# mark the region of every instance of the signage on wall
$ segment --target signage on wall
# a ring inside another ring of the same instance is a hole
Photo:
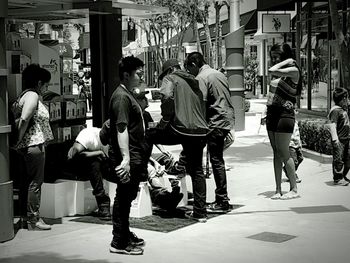
[[[290,32],[291,22],[291,15],[289,14],[262,14],[262,33],[285,33]]]

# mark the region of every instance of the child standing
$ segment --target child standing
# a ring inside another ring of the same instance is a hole
[[[294,128],[293,132],[289,146],[289,152],[294,162],[295,166],[295,171],[296,172],[299,166],[303,160],[302,148],[302,144],[301,142],[299,129],[298,122],[299,121],[295,120]],[[296,178],[296,182],[300,184],[301,180],[296,173],[295,174]],[[283,169],[286,175],[287,175],[285,168],[284,166]],[[289,181],[289,178],[286,180]]]
[[[333,153],[333,162],[332,164],[334,185],[342,186],[346,186],[349,184],[349,180],[346,176],[350,168],[350,151],[349,147],[350,135],[350,126],[349,117],[347,113],[348,103],[348,92],[343,88],[337,88],[333,93],[333,99],[335,103],[335,106],[331,108],[330,112],[328,116],[330,122],[329,126],[332,139]]]

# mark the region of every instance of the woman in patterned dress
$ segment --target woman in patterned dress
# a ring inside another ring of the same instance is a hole
[[[51,226],[46,224],[39,216],[39,211],[41,195],[41,186],[44,180],[45,154],[45,143],[54,138],[49,123],[49,113],[42,102],[41,95],[47,89],[51,76],[50,72],[36,64],[31,64],[22,72],[23,91],[12,106],[12,110],[19,126],[17,126],[18,138],[15,148],[23,157],[28,187],[27,212],[27,224],[29,230],[50,230]]]

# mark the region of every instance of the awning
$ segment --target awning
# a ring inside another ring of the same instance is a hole
[[[257,1],[257,10],[260,11],[278,11],[291,10],[295,10],[295,0],[277,0],[279,1],[273,0],[265,0],[263,1]]]
[[[251,11],[240,15],[240,24],[241,26],[245,25],[245,32],[249,32],[256,31],[257,29],[257,13],[256,9]],[[195,43],[196,41],[194,33],[192,27],[188,27],[186,30],[183,41],[183,43]],[[221,22],[222,37],[230,33],[230,28],[229,20],[227,19]],[[215,39],[216,35],[216,25],[212,23],[209,27],[211,39]],[[199,29],[199,37],[201,42],[206,40],[206,36],[204,27],[203,27]],[[175,36],[169,40],[170,44],[176,44],[177,38],[177,36]]]

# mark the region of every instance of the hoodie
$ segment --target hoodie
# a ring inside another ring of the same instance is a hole
[[[207,123],[205,119],[204,110],[205,105],[203,100],[203,96],[197,80],[192,75],[180,70],[166,76],[163,81],[160,91],[162,95],[161,106],[162,121],[169,124],[173,130],[179,134],[187,136],[200,136],[198,137],[206,136],[209,130]]]

